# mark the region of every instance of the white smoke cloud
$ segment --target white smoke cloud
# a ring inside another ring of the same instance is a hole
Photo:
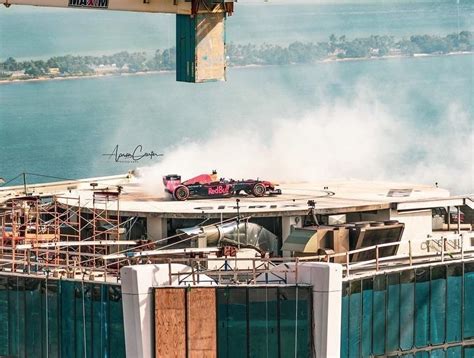
[[[186,140],[167,150],[162,161],[156,165],[139,169],[144,188],[152,193],[162,192],[161,177],[168,173],[180,173],[184,179],[216,169],[220,176],[237,179],[246,178],[257,178],[280,181],[308,181],[351,178],[373,180],[405,181],[430,184],[437,182],[454,193],[473,192],[473,160],[472,151],[474,140],[471,117],[453,104],[446,110],[445,119],[431,128],[422,128],[401,121],[390,114],[387,108],[377,101],[376,96],[361,87],[361,95],[350,102],[340,101],[308,112],[299,118],[275,118],[271,127],[260,128],[258,123],[239,131],[221,128],[203,140]]]
[[[423,182],[439,182],[441,186],[448,188],[455,194],[464,193],[474,193],[474,138],[473,121],[472,117],[456,104],[450,104],[446,110],[443,120],[439,121],[434,128],[425,128],[419,133],[415,133],[412,135],[414,143],[419,151],[423,153],[422,159],[414,163],[409,163],[406,166],[407,170],[411,169],[411,173],[406,173],[405,176],[409,175],[418,181]]]

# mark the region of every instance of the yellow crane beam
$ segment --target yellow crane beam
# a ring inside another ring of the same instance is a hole
[[[198,83],[196,82],[221,81],[226,79],[225,32],[225,23],[226,15],[233,13],[233,0],[0,0],[7,8],[13,5],[23,5],[65,8],[98,9],[106,10],[177,14],[176,41],[176,65],[177,81]]]
[[[1,0],[4,5],[8,7],[11,5],[26,5],[47,7],[68,8],[97,9],[103,9],[121,11],[141,12],[160,13],[182,14],[191,15],[191,3],[184,0],[99,0]]]

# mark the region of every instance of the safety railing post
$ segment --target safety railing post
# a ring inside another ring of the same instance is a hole
[[[169,285],[172,285],[172,270],[171,259],[168,259],[168,263],[169,279]]]
[[[253,258],[252,261],[252,268],[253,282],[255,285],[256,281],[256,267],[255,258]]]
[[[295,261],[295,283],[298,283],[298,270],[299,262],[299,258],[297,257]]]
[[[380,270],[379,269],[379,247],[377,244],[375,248],[376,252],[376,271]]]
[[[350,267],[350,263],[349,256],[350,258],[349,254],[349,251],[347,251],[346,254],[346,268],[347,276],[349,276],[350,270],[349,265]]]
[[[413,264],[412,249],[412,245],[411,240],[408,241],[409,249],[409,260],[410,268]]]
[[[445,247],[446,245],[446,238],[444,237],[442,238],[441,257],[441,262],[444,262]]]
[[[107,282],[107,259],[104,258],[104,282]]]

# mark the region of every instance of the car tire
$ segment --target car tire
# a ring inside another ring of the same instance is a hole
[[[266,187],[262,183],[258,183],[254,185],[252,189],[252,194],[256,197],[261,197],[265,195],[266,191]]]
[[[188,199],[189,197],[189,190],[186,186],[182,185],[180,186],[178,186],[174,191],[173,196],[176,200],[180,201],[184,201]]]

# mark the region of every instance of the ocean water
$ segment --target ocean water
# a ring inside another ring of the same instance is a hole
[[[472,104],[474,59],[472,55],[461,55],[362,61],[334,62],[300,66],[229,68],[227,82],[195,85],[174,82],[175,73],[22,83],[0,85],[0,176],[9,179],[22,172],[40,173],[65,178],[76,178],[122,173],[139,166],[155,165],[158,171],[205,171],[215,168],[230,174],[294,179],[351,178],[394,180],[429,183],[437,182],[457,193],[473,191],[473,164],[472,157],[474,108]],[[238,5],[236,13],[229,21],[228,41],[243,42],[254,41],[271,43],[327,39],[332,32],[352,37],[374,34],[401,36],[424,33],[445,33],[472,28],[473,2],[461,2],[459,16],[455,2],[348,5]],[[171,45],[174,41],[174,17],[165,15],[74,11],[14,7],[0,10],[0,57],[40,57],[68,53],[107,53],[119,50],[150,50]],[[108,156],[118,144],[120,152],[131,152],[139,144],[145,150],[164,154],[163,159],[143,159],[136,163],[117,163]],[[43,181],[47,179],[31,176],[29,181]]]
[[[354,37],[377,35],[409,36],[413,34],[445,34],[455,32],[459,29],[464,30],[474,29],[474,1],[461,0],[458,6],[456,0],[436,1],[392,1],[360,2],[345,4],[299,4],[294,2],[272,3],[257,2],[236,4],[236,13],[227,20],[227,41],[238,43],[274,43],[285,44],[295,41],[325,41],[332,34]],[[12,56],[18,58],[42,58],[54,55],[75,54],[96,54],[111,53],[123,50],[152,52],[159,48],[174,47],[175,35],[175,15],[164,14],[133,13],[93,10],[41,8],[20,6],[13,6],[9,8],[0,7],[0,60]]]

